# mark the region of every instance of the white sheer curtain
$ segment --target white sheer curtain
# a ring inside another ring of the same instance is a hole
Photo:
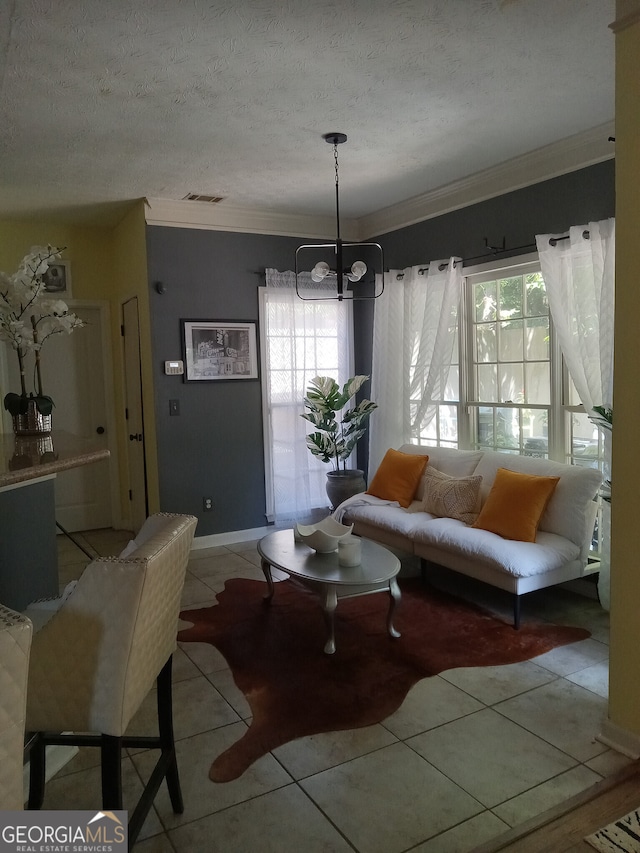
[[[341,386],[350,378],[353,360],[351,304],[346,301],[304,301],[296,295],[294,272],[266,269],[266,287],[260,288],[260,318],[262,361],[263,413],[265,444],[265,483],[267,519],[281,523],[306,518],[313,509],[329,505],[325,488],[326,472],[332,468],[314,457],[306,447],[305,436],[312,426],[300,416],[304,412],[303,401],[309,381],[316,375],[332,376]],[[304,274],[303,288],[306,296],[327,296],[331,290],[311,282],[310,274]]]
[[[615,240],[615,222],[614,218],[571,228],[567,239],[558,239],[558,235],[538,235],[536,239],[543,277],[546,285],[551,316],[569,372],[581,401],[589,415],[595,405],[612,406],[613,388],[614,280]]]
[[[551,316],[568,370],[587,414],[591,414],[594,406],[613,407],[614,290],[615,252],[615,219],[611,219],[571,227],[567,239],[557,239],[563,235],[538,235],[536,239],[543,277],[546,285]],[[600,544],[602,557],[599,584],[600,601],[608,610],[609,598],[609,504],[604,502]],[[610,478],[610,435],[605,435],[605,477]]]
[[[401,271],[393,270],[385,275],[386,285],[374,308],[374,319],[371,399],[377,402],[384,417],[372,418],[370,427],[369,472],[374,473],[388,448],[410,442],[435,417],[435,403],[443,399],[452,359],[463,278],[461,259],[451,258],[447,260],[432,261],[429,265],[411,267]]]

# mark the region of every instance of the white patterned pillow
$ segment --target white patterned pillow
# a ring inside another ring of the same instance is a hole
[[[482,476],[452,477],[428,465],[423,473],[424,490],[422,510],[438,517],[452,518],[460,520],[467,524],[473,523],[476,519],[480,509],[480,488],[482,481]]]

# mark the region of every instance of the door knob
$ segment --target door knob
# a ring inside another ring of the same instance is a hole
[[[104,434],[105,430],[106,429],[102,426],[98,426],[96,430],[97,434],[101,435]]]

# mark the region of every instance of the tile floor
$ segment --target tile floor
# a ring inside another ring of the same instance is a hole
[[[221,655],[208,645],[184,644],[174,658],[174,709],[178,756],[185,803],[184,815],[174,815],[163,785],[135,849],[141,853],[300,853],[402,853],[463,853],[595,783],[628,761],[596,740],[607,704],[608,616],[593,599],[562,587],[527,596],[522,615],[590,628],[591,638],[522,663],[499,667],[456,669],[414,685],[400,709],[380,724],[361,729],[313,736],[284,745],[256,762],[239,780],[222,784],[210,783],[207,774],[212,759],[239,738],[251,714]],[[263,579],[254,542],[192,552],[183,600],[185,609],[212,604],[227,578],[240,576]],[[82,751],[48,783],[44,808],[95,808],[99,796],[99,770],[92,750]],[[436,580],[509,615],[511,602],[502,592],[474,584],[443,572]],[[125,805],[133,802],[153,756],[134,750],[125,760]],[[131,536],[127,532],[97,531],[83,534],[81,541],[102,555],[118,553]],[[79,575],[87,559],[71,542],[59,537],[61,584]],[[131,725],[139,733],[153,716],[152,694]],[[401,575],[416,572],[417,566],[407,559]]]

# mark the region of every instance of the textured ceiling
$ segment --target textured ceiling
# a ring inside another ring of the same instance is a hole
[[[346,217],[363,216],[612,120],[614,111],[614,42],[608,26],[614,19],[614,0],[213,0],[0,0],[0,217],[88,206],[117,211],[122,202],[142,196],[180,200],[190,191],[224,197],[224,204],[299,214],[329,214],[333,208],[333,156],[320,135],[335,130],[347,133],[350,141],[340,148],[341,210]]]

